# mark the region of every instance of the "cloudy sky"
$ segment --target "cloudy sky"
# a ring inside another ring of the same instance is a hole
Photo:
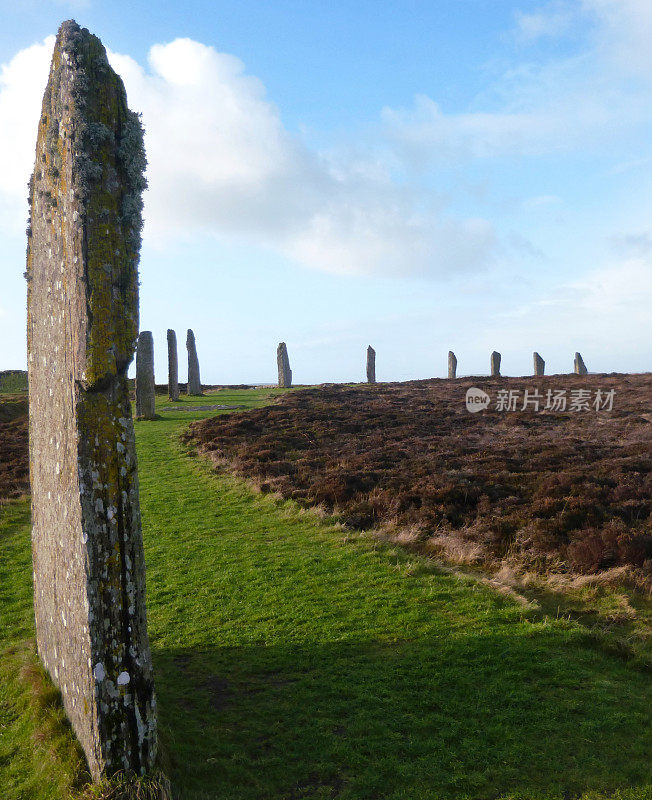
[[[101,37],[126,85],[130,106],[143,114],[149,163],[141,273],[141,328],[154,331],[158,379],[165,381],[165,330],[175,327],[182,349],[187,326],[195,330],[204,382],[274,381],[276,343],[286,340],[296,382],[362,380],[366,345],[375,346],[380,381],[445,375],[447,350],[457,352],[460,374],[486,374],[492,349],[502,351],[504,374],[531,374],[533,349],[543,354],[549,372],[570,372],[575,349],[581,351],[590,371],[650,371],[652,360],[652,8],[651,0],[329,0],[196,0],[147,2],[115,0],[0,0],[0,369],[25,367],[25,309],[24,260],[27,180],[32,169],[37,122],[56,29],[69,16]]]

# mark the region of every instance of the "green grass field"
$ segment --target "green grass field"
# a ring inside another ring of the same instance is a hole
[[[343,529],[289,503],[257,493],[185,451],[177,438],[189,421],[217,413],[183,411],[158,398],[160,419],[136,424],[146,557],[149,629],[154,661],[162,735],[176,800],[290,800],[316,798],[404,800],[593,799],[652,800],[650,675],[599,648],[580,625],[564,619],[546,619],[471,579],[439,571],[431,561]],[[0,510],[0,649],[0,799],[5,800],[61,800],[79,775],[79,758],[55,702],[35,702],[26,675],[34,672],[33,637],[28,504],[15,502]],[[177,407],[223,403],[252,407],[268,400],[271,390],[223,391],[209,397],[185,399]]]

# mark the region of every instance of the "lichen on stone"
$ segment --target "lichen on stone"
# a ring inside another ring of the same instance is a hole
[[[144,572],[134,437],[126,376],[138,330],[138,268],[145,161],[140,117],[128,109],[123,83],[111,68],[100,40],[70,20],[59,29],[39,122],[35,166],[30,184],[26,276],[28,280],[28,355],[30,387],[30,462],[32,489],[35,605],[39,654],[61,689],[65,706],[95,776],[127,767],[141,773],[152,767],[156,753],[156,716],[144,601]]]

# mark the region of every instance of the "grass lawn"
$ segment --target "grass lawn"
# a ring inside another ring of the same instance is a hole
[[[177,437],[188,422],[217,412],[185,410],[193,405],[236,404],[254,408],[274,392],[223,390],[206,398],[185,398],[176,407],[159,397],[160,419],[136,424],[146,556],[149,629],[154,661],[162,734],[177,800],[292,800],[303,798],[410,800],[553,799],[615,797],[625,800],[652,800],[650,676],[598,648],[579,624],[538,615],[472,580],[439,571],[430,561],[360,534],[354,534],[271,496],[254,494],[240,480],[214,473],[209,464],[186,454]],[[20,664],[33,662],[32,651],[20,644],[33,636],[31,598],[28,507],[16,502],[0,510],[0,647],[13,647],[2,655],[0,698],[0,799],[5,800],[60,800],[78,764],[69,736],[59,719],[56,744],[37,734],[45,714],[30,710]]]

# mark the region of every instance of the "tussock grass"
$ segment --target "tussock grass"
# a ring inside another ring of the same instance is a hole
[[[169,779],[162,773],[146,777],[137,777],[123,773],[119,773],[110,779],[101,781],[100,783],[86,786],[84,790],[75,796],[73,800],[172,800]]]

